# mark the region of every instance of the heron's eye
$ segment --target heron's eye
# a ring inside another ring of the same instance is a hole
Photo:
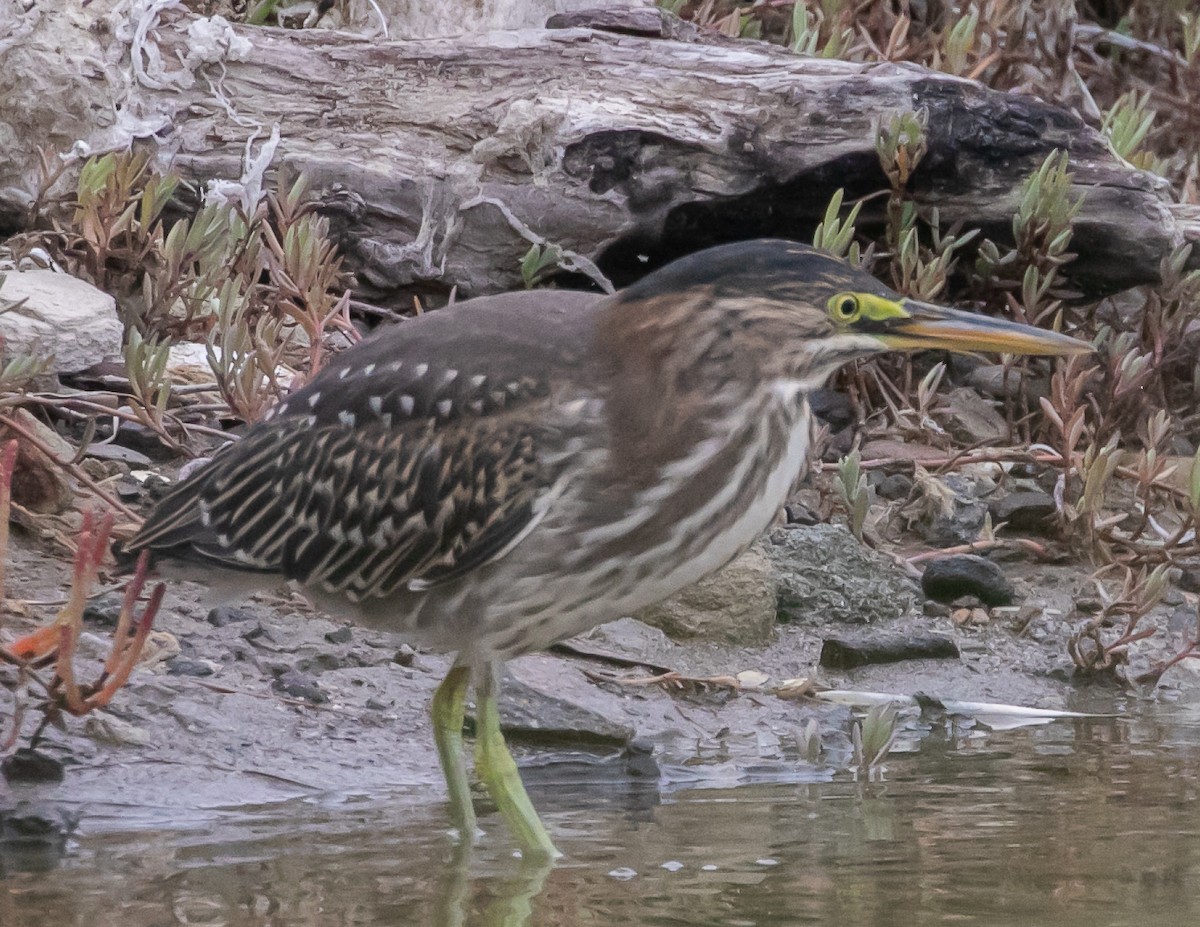
[[[833,297],[829,302],[829,309],[834,320],[843,323],[850,323],[858,317],[861,311],[860,301],[856,295],[843,293]]]

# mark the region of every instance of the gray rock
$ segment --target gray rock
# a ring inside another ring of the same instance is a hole
[[[669,662],[669,656],[675,646],[662,630],[632,618],[624,618],[598,626],[573,639],[567,643],[577,643],[585,648],[609,653],[631,659],[638,659],[660,664]]]
[[[989,507],[995,525],[1003,521],[1013,530],[1039,533],[1054,532],[1053,518],[1057,509],[1053,497],[1047,493],[1039,491],[1022,491],[1010,493],[992,502]]]
[[[833,621],[864,623],[897,618],[911,612],[917,598],[915,585],[889,558],[858,543],[845,527],[824,524],[808,527],[791,527],[777,530],[769,536],[767,550],[777,572],[778,615],[781,621],[823,624]]]
[[[769,639],[776,619],[776,582],[772,564],[759,545],[755,545],[722,570],[686,589],[664,602],[644,610],[635,617],[677,639],[701,638],[741,645],[760,644]]]
[[[64,777],[64,767],[60,760],[29,747],[20,747],[0,763],[0,772],[8,782],[61,782]]]
[[[16,873],[36,873],[39,879],[58,867],[67,853],[70,838],[76,829],[83,811],[77,809],[69,809],[58,803],[15,803],[1,802],[0,807],[0,872],[7,876]]]
[[[346,625],[324,635],[324,639],[328,642],[334,644],[340,644],[347,643],[352,639],[353,633],[351,628]]]
[[[105,629],[115,629],[118,623],[124,596],[118,593],[107,593],[89,600],[85,606],[82,617],[84,622],[90,626]]]
[[[1049,394],[1048,384],[1044,378],[1033,378],[1014,368],[1007,369],[1001,364],[988,364],[973,369],[966,378],[967,384],[986,396],[998,399],[1016,397],[1021,393],[1022,381],[1030,398],[1034,401]]]
[[[619,699],[588,682],[581,672],[568,664],[539,655],[511,662],[506,668],[499,700],[502,725],[506,734],[541,743],[557,743],[569,745],[627,745],[634,735],[634,726],[624,719]]]
[[[988,512],[987,505],[980,497],[995,487],[989,480],[983,487],[974,479],[961,474],[951,474],[944,477],[931,477],[940,482],[947,492],[938,491],[938,498],[932,499],[927,498],[919,518],[914,526],[917,533],[928,542],[940,547],[961,545],[975,541],[985,522]]]
[[[327,702],[330,698],[320,687],[316,679],[306,673],[290,670],[285,672],[272,684],[272,688],[281,694],[319,704]]]
[[[823,640],[819,663],[823,667],[837,669],[848,669],[865,665],[890,663],[914,659],[955,658],[959,657],[959,650],[953,639],[944,635],[922,633],[908,634],[889,632],[874,632],[867,634],[840,634],[828,637]]]
[[[410,645],[404,644],[392,655],[391,661],[400,666],[405,667],[412,667],[415,661],[416,652]]]
[[[1009,430],[1004,417],[992,401],[983,398],[975,390],[968,388],[960,388],[950,391],[939,408],[934,410],[934,416],[956,440],[966,444],[995,444],[1007,441]]]
[[[870,480],[880,498],[893,501],[907,498],[913,487],[913,480],[909,475],[899,473],[879,474],[876,479]]]
[[[168,675],[177,676],[202,677],[212,676],[215,672],[215,668],[211,661],[203,660],[198,660],[176,657],[167,663],[166,667]]]
[[[826,388],[820,388],[809,394],[809,402],[812,413],[819,419],[830,426],[832,432],[842,431],[855,423],[855,405],[845,393]]]
[[[942,602],[950,602],[962,596],[973,595],[989,606],[1002,606],[1012,604],[1016,593],[1012,584],[996,564],[980,556],[963,554],[937,558],[928,564],[922,577],[922,589],[929,598]]]
[[[253,620],[256,616],[246,609],[225,605],[212,608],[207,615],[207,623],[219,628],[232,624]]]
[[[53,356],[55,372],[71,373],[81,371],[101,362],[121,360],[123,327],[118,317],[113,297],[82,280],[48,270],[39,270],[6,273],[0,297],[7,301],[25,300],[21,306],[0,314],[0,342],[3,346],[2,357],[5,362],[16,355]]]

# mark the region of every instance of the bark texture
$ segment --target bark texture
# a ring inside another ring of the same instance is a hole
[[[0,226],[16,227],[36,184],[37,149],[65,150],[82,140],[94,151],[140,138],[189,177],[201,182],[242,176],[248,139],[257,134],[255,149],[279,126],[273,166],[308,172],[366,294],[401,303],[413,295],[474,295],[520,286],[519,260],[534,240],[560,244],[585,272],[590,260],[619,287],[670,258],[713,243],[754,236],[809,237],[835,188],[857,198],[887,188],[874,151],[874,126],[899,112],[929,109],[928,151],[910,185],[918,201],[939,207],[944,225],[960,220],[1001,242],[1011,237],[1011,217],[1021,183],[1054,148],[1069,150],[1075,187],[1084,197],[1068,273],[1081,292],[1102,293],[1155,279],[1162,255],[1190,235],[1194,224],[1173,207],[1166,182],[1115,159],[1100,135],[1063,108],[909,65],[871,65],[802,58],[763,43],[701,42],[693,30],[654,9],[596,19],[579,13],[551,21],[566,28],[523,30],[463,38],[389,42],[318,30],[225,29],[226,48],[208,49],[211,25],[175,8],[139,22],[127,5],[97,0],[83,12],[66,3],[16,15],[16,0],[0,0],[0,74],[0,138],[8,157],[0,167]],[[863,224],[882,223],[883,197],[865,209]]]

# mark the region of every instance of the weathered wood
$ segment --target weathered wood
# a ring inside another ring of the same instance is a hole
[[[6,165],[0,165],[0,212],[11,224],[34,185],[35,148],[49,143],[62,150],[80,138],[96,149],[140,134],[196,181],[239,176],[248,136],[281,128],[275,165],[305,171],[326,194],[325,209],[367,295],[401,302],[413,293],[473,295],[521,285],[518,262],[532,239],[545,239],[594,262],[619,286],[656,264],[707,244],[759,234],[807,238],[836,187],[857,198],[885,189],[872,142],[877,122],[922,106],[929,111],[929,150],[911,184],[917,200],[939,206],[944,224],[963,221],[1002,241],[1011,234],[1011,216],[1020,182],[1055,148],[1069,149],[1076,190],[1086,196],[1076,227],[1073,283],[1088,293],[1106,292],[1155,278],[1160,258],[1185,237],[1185,223],[1175,219],[1166,182],[1115,159],[1099,134],[1059,107],[908,65],[871,65],[803,58],[761,43],[705,43],[648,36],[644,21],[629,35],[583,28],[510,32],[472,38],[390,42],[314,30],[236,29],[253,47],[246,59],[179,70],[191,47],[188,15],[168,11],[146,38],[168,66],[168,76],[139,80],[131,74],[130,43],[73,12],[37,9],[36,22],[22,22],[20,39],[0,42],[0,137],[7,136]],[[59,66],[50,98],[23,98],[18,75],[55,64]],[[881,222],[882,197],[865,208],[866,225]]]

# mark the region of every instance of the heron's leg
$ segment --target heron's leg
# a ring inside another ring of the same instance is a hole
[[[471,843],[476,837],[476,821],[465,764],[464,746],[462,733],[466,698],[470,681],[470,669],[468,665],[455,664],[438,687],[432,699],[431,712],[436,746],[447,785],[453,823],[464,843]]]
[[[559,855],[526,792],[513,759],[501,731],[496,695],[498,687],[498,665],[489,664],[476,683],[476,726],[475,773],[484,784],[515,837],[522,851],[527,857],[549,859]]]

